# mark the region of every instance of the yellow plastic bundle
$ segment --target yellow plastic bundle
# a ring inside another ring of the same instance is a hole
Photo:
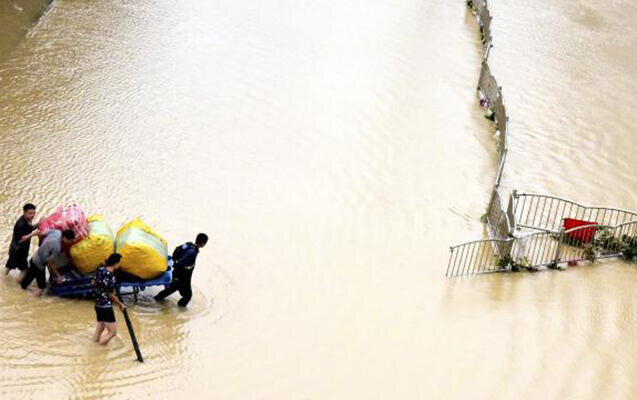
[[[157,276],[166,270],[167,266],[167,242],[140,219],[137,218],[127,223],[117,232],[116,243],[116,252],[122,255],[121,269],[142,279],[151,279]]]
[[[87,274],[95,270],[99,265],[103,264],[110,254],[114,253],[114,235],[102,216],[98,215],[93,215],[88,218],[88,236],[72,246],[70,249],[70,255],[73,263],[78,270],[83,274]]]

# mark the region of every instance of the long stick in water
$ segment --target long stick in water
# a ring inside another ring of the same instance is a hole
[[[138,343],[134,332],[133,327],[126,308],[125,309],[124,307],[123,312],[127,326],[132,342],[135,351],[137,356],[138,361],[143,363],[144,362]]]

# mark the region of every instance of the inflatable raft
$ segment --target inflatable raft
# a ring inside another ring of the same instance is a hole
[[[61,272],[64,278],[64,282],[58,284],[52,276],[50,280],[51,290],[53,295],[72,298],[89,298],[94,296],[94,287],[91,282],[92,278],[92,274],[86,275],[82,275],[73,269],[67,269]],[[164,286],[169,285],[172,281],[172,270],[173,260],[169,255],[167,262],[166,270],[156,277],[148,280],[136,279],[124,279],[120,281],[116,281],[117,293],[121,295],[129,294],[133,294],[136,302],[138,293],[151,286]],[[121,290],[129,288],[132,290],[125,292]]]

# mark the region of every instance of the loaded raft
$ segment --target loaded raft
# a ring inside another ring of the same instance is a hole
[[[50,283],[52,294],[64,297],[88,298],[94,296],[93,273],[115,251],[121,255],[120,267],[115,273],[117,294],[133,294],[136,301],[138,293],[151,286],[171,285],[173,260],[167,254],[167,242],[140,219],[133,219],[120,228],[115,236],[101,215],[94,215],[87,218],[80,206],[72,205],[64,208],[60,207],[51,215],[41,221],[38,227],[43,236],[51,229],[64,230],[69,229],[74,231],[76,238],[75,242],[54,260],[63,281],[59,284],[51,276]]]
[[[83,275],[76,270],[71,268],[65,268],[62,273],[64,280],[60,285],[51,277],[50,281],[51,293],[56,296],[72,298],[90,298],[94,296],[94,288],[91,275]],[[128,276],[121,280],[116,278],[116,290],[119,295],[133,295],[135,301],[137,301],[139,292],[144,291],[147,287],[156,286],[166,286],[171,284],[173,273],[172,267],[173,263],[172,257],[168,257],[165,271],[155,278],[146,280],[132,276]]]

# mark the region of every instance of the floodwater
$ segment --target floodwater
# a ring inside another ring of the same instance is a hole
[[[481,218],[498,164],[493,126],[481,116],[475,95],[481,52],[476,23],[462,1],[216,1],[212,2],[56,0],[42,19],[21,16],[20,35],[7,23],[15,13],[0,7],[0,153],[0,227],[5,243],[23,202],[35,201],[42,216],[61,204],[79,203],[90,213],[104,213],[114,229],[138,215],[169,240],[170,248],[204,230],[214,239],[200,254],[194,278],[195,296],[188,310],[177,310],[175,297],[162,305],[154,304],[150,288],[130,310],[146,364],[136,363],[126,330],[105,349],[89,342],[95,317],[91,302],[30,296],[17,287],[14,274],[0,279],[0,398],[121,398],[144,397],[340,399],[377,398],[629,398],[637,392],[637,310],[635,304],[636,266],[616,260],[537,274],[524,273],[444,280],[449,245],[484,235]],[[535,1],[492,0],[494,46],[489,60],[506,99],[512,129],[504,187],[564,196],[585,203],[637,210],[636,108],[637,96],[637,7],[633,1]]]

